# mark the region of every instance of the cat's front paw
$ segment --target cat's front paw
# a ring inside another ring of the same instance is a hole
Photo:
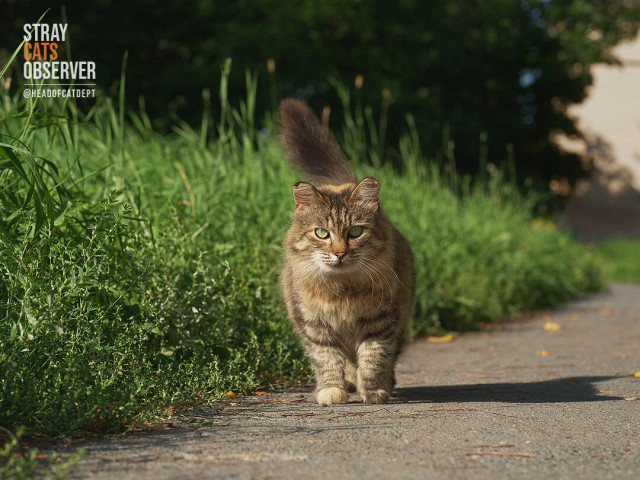
[[[365,391],[362,395],[364,403],[371,404],[380,404],[387,403],[390,397],[390,393],[382,389],[378,389],[374,390]]]
[[[349,397],[347,392],[345,390],[335,387],[320,389],[316,394],[316,400],[318,404],[325,406],[333,404],[339,404],[346,403]]]

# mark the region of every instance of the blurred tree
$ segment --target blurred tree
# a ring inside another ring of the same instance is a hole
[[[235,64],[230,81],[230,96],[244,97],[244,70],[259,72],[258,112],[274,108],[268,78],[276,78],[277,96],[298,95],[318,109],[326,104],[332,106],[332,120],[337,126],[341,103],[327,80],[333,74],[351,83],[359,73],[364,80],[359,101],[379,112],[383,88],[394,102],[389,113],[389,137],[395,138],[406,128],[405,113],[414,114],[424,152],[435,157],[443,157],[443,131],[447,131],[454,143],[457,167],[464,172],[478,171],[480,151],[491,163],[502,164],[512,157],[521,180],[529,179],[545,187],[553,177],[567,177],[572,183],[583,171],[579,158],[558,151],[549,138],[552,131],[579,136],[572,119],[566,116],[567,105],[582,101],[592,80],[588,67],[596,62],[614,62],[608,50],[620,41],[635,36],[640,25],[639,0],[450,0],[442,2],[362,0],[288,1],[274,0],[140,0],[131,2],[64,0],[73,56],[98,62],[98,83],[115,94],[124,50],[128,51],[127,88],[129,103],[137,105],[139,95],[144,95],[150,115],[165,122],[171,111],[187,119],[197,119],[202,107],[201,92],[206,86],[216,92],[221,63],[230,56]],[[46,0],[5,0],[1,5],[0,45],[10,52],[20,42],[23,23],[32,22],[52,4]],[[61,20],[61,10],[54,7],[45,20],[48,24]],[[275,59],[276,72],[270,77],[266,70],[267,59]]]

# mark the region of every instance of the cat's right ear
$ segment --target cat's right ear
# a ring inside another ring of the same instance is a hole
[[[296,211],[300,211],[305,208],[310,206],[320,201],[323,195],[314,187],[310,184],[305,182],[299,182],[293,186],[293,195],[295,203],[295,207]]]

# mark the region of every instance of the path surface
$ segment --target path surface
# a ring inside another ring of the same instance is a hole
[[[116,479],[309,479],[494,479],[498,478],[557,479],[640,479],[640,378],[633,378],[633,372],[640,371],[640,288],[614,284],[610,291],[488,332],[463,335],[448,343],[417,342],[407,349],[399,362],[398,383],[393,402],[384,406],[355,403],[324,408],[310,403],[310,392],[293,392],[232,400],[216,408],[182,418],[182,427],[84,443],[90,456],[73,468],[70,478]],[[556,322],[560,330],[545,330],[546,322]]]

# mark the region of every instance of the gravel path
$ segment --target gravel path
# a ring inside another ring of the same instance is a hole
[[[133,433],[123,437],[79,442],[56,450],[66,453],[79,446],[87,448],[89,456],[73,468],[69,478],[117,479],[268,479],[384,479],[567,478],[592,479],[640,479],[640,379],[632,375],[640,370],[640,287],[613,285],[610,291],[485,332],[462,335],[447,343],[415,342],[401,357],[393,401],[386,405],[363,405],[355,401],[342,406],[320,407],[310,402],[310,390],[235,399],[208,410],[189,414],[158,431]]]

